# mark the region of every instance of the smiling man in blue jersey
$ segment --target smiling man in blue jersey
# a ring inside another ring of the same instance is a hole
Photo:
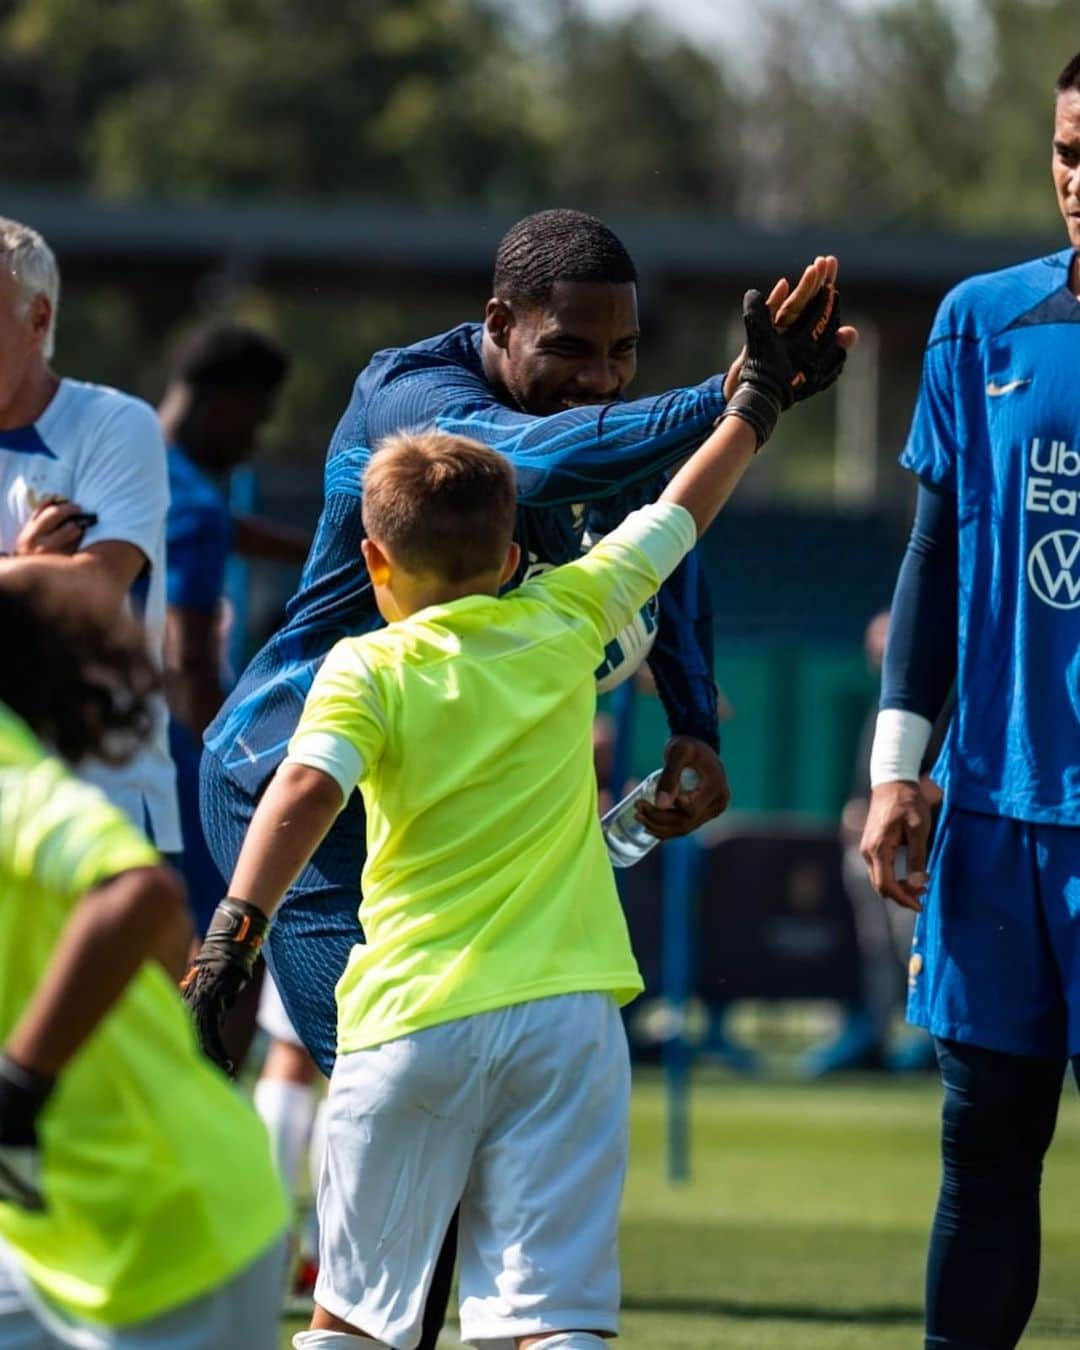
[[[902,462],[920,478],[915,524],[898,580],[883,673],[882,698],[871,763],[872,799],[862,847],[878,892],[919,913],[910,964],[909,1019],[934,1033],[944,1087],[943,1178],[928,1259],[926,1347],[1008,1350],[1019,1342],[1037,1295],[1040,1249],[1039,1192],[1043,1157],[1053,1136],[1065,1063],[1080,1067],[1080,53],[1064,69],[1056,86],[1052,174],[1070,245],[1061,252],[963,283],[945,299],[931,335],[914,423]],[[932,722],[955,679],[957,709],[934,777],[945,784],[945,800],[927,876],[928,813],[916,783]],[[897,877],[896,854],[906,845],[908,875]]]
[[[479,439],[513,459],[520,502],[516,533],[523,559],[512,583],[578,556],[586,530],[594,536],[657,493],[657,474],[692,451],[724,408],[724,376],[638,402],[622,400],[635,372],[639,333],[635,266],[621,243],[602,222],[578,212],[557,210],[531,215],[510,229],[498,248],[493,289],[482,323],[468,323],[407,348],[379,351],[357,380],[353,397],[332,438],[325,467],[324,507],[299,589],[288,605],[285,624],[254,659],[207,733],[202,773],[202,812],[207,840],[223,875],[230,875],[258,798],[282,759],[318,667],[335,641],[381,626],[362,558],[360,480],[373,445],[393,431],[424,426]],[[287,1011],[320,1066],[329,1073],[335,1046],[334,986],[359,935],[356,915],[363,834],[360,797],[357,793],[285,900],[268,941],[268,959]],[[671,794],[653,814],[653,828],[663,836],[687,832],[723,810],[730,795],[719,759],[710,615],[698,563],[692,554],[662,590],[650,662],[674,734],[666,749],[667,787],[676,787],[681,769],[693,766],[701,781],[696,791]]]

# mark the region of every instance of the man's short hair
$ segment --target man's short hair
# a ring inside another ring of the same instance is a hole
[[[272,393],[281,385],[289,369],[290,361],[285,349],[272,338],[246,325],[224,321],[214,321],[196,329],[185,337],[175,350],[171,366],[171,377],[198,390],[250,390]]]
[[[53,356],[55,341],[55,328],[59,302],[60,284],[59,270],[54,255],[42,236],[33,228],[11,219],[0,217],[0,257],[3,266],[19,288],[19,313],[23,314],[37,295],[44,294],[51,304],[51,315],[49,327],[42,350],[46,361]]]
[[[513,535],[516,510],[516,490],[513,464],[506,457],[474,440],[437,431],[395,433],[379,443],[364,473],[362,514],[366,535],[392,552],[393,557],[412,574],[433,574],[455,583],[501,568]]]
[[[637,283],[637,273],[629,253],[615,234],[597,218],[579,211],[564,209],[550,209],[527,216],[509,229],[498,246],[493,281],[493,295],[526,307],[542,306],[549,300],[555,284],[560,281],[616,284]]]
[[[1056,83],[1056,91],[1059,95],[1071,91],[1080,92],[1080,52],[1076,53],[1063,69]]]

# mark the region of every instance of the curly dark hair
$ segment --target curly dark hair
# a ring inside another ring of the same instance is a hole
[[[517,222],[503,237],[498,247],[493,278],[493,295],[526,306],[542,306],[548,301],[556,282],[637,283],[637,273],[629,253],[613,231],[597,218],[579,211],[567,209],[549,209],[528,216]]]
[[[0,583],[0,628],[8,655],[0,665],[0,700],[21,717],[48,745],[71,764],[92,756],[114,765],[127,762],[149,735],[154,721],[148,698],[161,686],[161,678],[149,659],[144,635],[134,623],[122,617],[106,622],[96,606],[61,590],[58,583],[39,578]]]

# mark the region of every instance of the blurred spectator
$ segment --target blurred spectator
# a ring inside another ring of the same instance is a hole
[[[170,742],[176,763],[184,837],[183,870],[194,910],[197,934],[201,935],[227,887],[206,847],[199,810],[199,771],[203,732],[223,701],[222,618],[226,565],[230,552],[272,561],[303,563],[311,540],[308,534],[260,517],[231,515],[224,490],[228,474],[256,453],[260,430],[270,418],[289,369],[289,357],[274,340],[244,325],[217,321],[194,330],[175,352],[167,388],[157,411],[168,446],[171,499],[168,520],[168,600],[165,656],[171,714]],[[297,1038],[268,977],[234,1011],[228,1026],[229,1050],[235,1062],[241,1062],[250,1046],[255,1016],[272,1041],[253,1100],[266,1127],[276,1165],[291,1194],[304,1150],[310,1146],[321,1162],[320,1140],[312,1138],[317,1103],[312,1089],[319,1072]],[[307,1261],[304,1279],[313,1286],[313,1266]]]
[[[890,1053],[889,1040],[894,1017],[904,1009],[907,971],[916,914],[880,898],[871,886],[859,847],[870,799],[869,761],[877,714],[876,694],[864,720],[857,748],[851,793],[841,815],[844,884],[851,901],[859,947],[861,1002],[845,1009],[845,1019],[836,1040],[811,1050],[801,1062],[802,1072],[811,1077],[843,1069],[882,1068],[901,1070],[930,1067],[934,1059],[932,1040],[926,1033],[913,1029],[907,1031],[902,1045]],[[881,611],[872,617],[864,633],[864,650],[869,670],[880,673],[889,626],[889,611]],[[923,761],[922,790],[932,808],[941,801],[940,788],[927,776],[941,738],[936,734]]]
[[[0,553],[0,567],[11,574],[54,573],[65,587],[98,590],[114,614],[128,612],[142,621],[151,657],[160,665],[165,612],[165,522],[168,494],[165,450],[153,410],[140,400],[106,387],[57,376],[51,368],[60,284],[56,260],[43,238],[32,228],[0,217]],[[99,786],[163,852],[176,852],[182,847],[174,771],[168,751],[165,701],[154,695],[152,735],[133,758],[122,766],[88,758],[78,765],[81,777]]]

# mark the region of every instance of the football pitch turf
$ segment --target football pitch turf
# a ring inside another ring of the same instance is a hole
[[[754,1084],[701,1074],[693,1091],[692,1175],[688,1184],[671,1185],[664,1176],[664,1097],[660,1077],[645,1072],[636,1081],[633,1103],[631,1163],[623,1211],[622,1260],[624,1288],[621,1350],[907,1350],[920,1346],[922,1265],[926,1232],[936,1190],[938,1085],[930,1076],[911,1082],[869,1076],[830,1081],[820,1085]],[[1022,1346],[1027,1350],[1080,1344],[1080,1106],[1070,1079],[1044,1181],[1044,1252],[1040,1301]],[[459,1344],[451,1327],[442,1344]]]

